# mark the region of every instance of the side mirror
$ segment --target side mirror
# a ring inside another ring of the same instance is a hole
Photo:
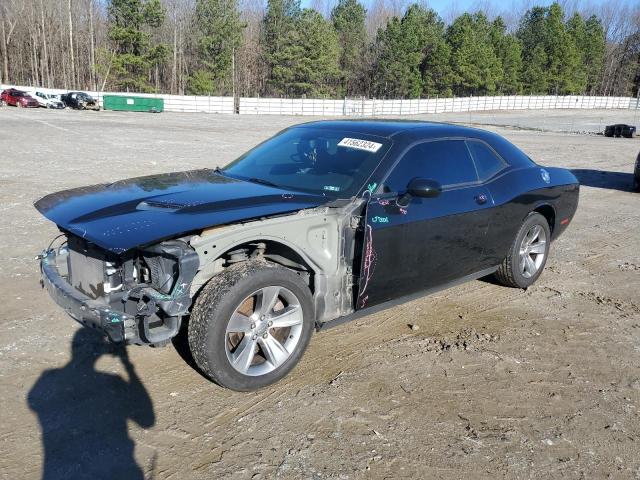
[[[407,193],[414,197],[431,198],[439,196],[442,190],[441,184],[435,180],[422,178],[415,178],[409,182],[407,189]]]

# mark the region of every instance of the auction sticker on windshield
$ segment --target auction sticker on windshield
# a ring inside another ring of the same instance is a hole
[[[351,138],[344,138],[338,143],[338,147],[339,146],[351,148],[368,151],[374,153],[378,151],[382,145],[381,143],[378,143],[361,139]]]

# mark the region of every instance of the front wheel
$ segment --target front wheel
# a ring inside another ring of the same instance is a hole
[[[495,276],[498,282],[506,286],[525,289],[532,285],[540,276],[545,266],[548,255],[551,239],[550,227],[545,217],[536,212],[531,212],[523,223],[505,259],[496,272]]]
[[[292,370],[304,353],[312,334],[315,323],[311,293],[301,277],[291,270],[265,261],[251,261],[234,265],[217,275],[205,286],[193,308],[188,328],[189,347],[197,365],[207,376],[220,385],[238,391],[250,391],[275,383]]]

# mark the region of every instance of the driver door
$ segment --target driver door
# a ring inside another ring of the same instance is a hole
[[[486,267],[485,246],[491,208],[493,204],[489,190],[479,183],[476,170],[464,140],[439,140],[419,144],[408,150],[392,170],[384,184],[385,193],[372,196],[367,207],[363,250],[356,308],[361,309],[420,291],[436,287],[479,271]],[[407,185],[414,178],[434,179],[442,185],[441,194],[433,198],[403,197]]]

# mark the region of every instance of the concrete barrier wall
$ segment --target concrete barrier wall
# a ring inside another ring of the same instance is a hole
[[[375,99],[297,99],[275,98],[239,98],[239,113],[244,115],[355,116],[417,115],[450,112],[543,109],[636,109],[640,107],[638,99],[629,97],[571,96],[486,96],[478,97],[379,100]],[[102,95],[131,95],[164,99],[165,112],[193,112],[234,114],[234,97],[194,96],[155,94],[143,94],[119,92],[86,92],[98,99],[102,106]],[[38,88],[39,91],[56,94],[67,93],[67,90]],[[34,91],[35,87],[18,86],[14,87],[26,91]],[[3,90],[9,85],[0,85]]]
[[[635,109],[639,107],[637,99],[630,97],[563,96],[562,96],[488,96],[480,97],[381,100],[371,99],[351,99],[337,100],[303,99],[251,98],[240,98],[239,114],[274,115],[347,116],[415,115],[448,112],[542,109]]]

